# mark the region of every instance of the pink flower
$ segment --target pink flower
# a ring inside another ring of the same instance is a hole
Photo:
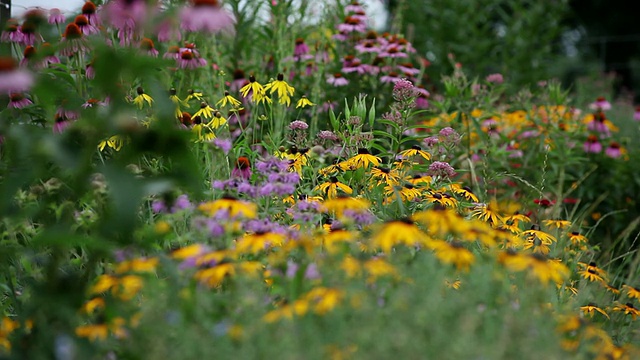
[[[188,49],[184,49],[180,51],[180,56],[177,60],[178,66],[183,69],[195,69],[199,67],[203,67],[206,66],[207,62],[206,60],[201,58],[197,56],[194,50]]]
[[[640,106],[637,106],[635,109],[635,110],[633,118],[636,121],[640,121]]]
[[[367,39],[360,42],[354,47],[358,52],[365,53],[379,53],[383,50],[381,48],[375,40],[371,40]]]
[[[621,148],[620,144],[614,141],[612,141],[609,145],[605,151],[606,155],[612,158],[617,158],[621,156],[622,155]]]
[[[159,53],[157,49],[155,49],[154,43],[151,39],[147,38],[143,38],[140,43],[140,48],[148,55],[153,57],[157,57]]]
[[[219,5],[217,0],[192,0],[192,6],[183,8],[180,14],[181,25],[179,26],[184,30],[190,32],[194,32],[215,33],[225,29],[231,28],[234,24],[234,20],[231,15]]]
[[[96,26],[91,25],[87,17],[83,15],[79,15],[74,19],[74,23],[80,28],[84,35],[89,35],[94,34],[99,32],[99,31]]]
[[[380,80],[381,82],[386,83],[394,83],[401,80],[401,79],[398,74],[394,72],[391,72],[386,75],[381,77]]]
[[[589,109],[606,111],[611,109],[611,104],[603,97],[598,97],[595,102],[594,102],[589,105]]]
[[[24,94],[20,93],[11,93],[9,97],[10,101],[9,100],[8,108],[21,109],[30,105],[34,103],[29,99],[24,96]]]
[[[73,23],[67,24],[67,26],[63,35],[63,38],[61,42],[60,54],[64,56],[71,56],[79,52],[86,52],[88,49],[88,44],[84,38],[83,33],[77,24]]]
[[[386,47],[382,49],[382,50],[379,54],[380,57],[399,58],[405,58],[409,56],[398,47],[399,46],[394,45],[390,45]]]
[[[81,10],[82,10],[82,15],[83,15],[88,19],[89,23],[95,27],[99,26],[100,24],[100,20],[98,16],[97,15],[97,8],[95,4],[91,1],[86,1]]]
[[[299,120],[294,120],[294,121],[290,123],[288,127],[289,127],[290,130],[305,130],[309,127],[307,123],[303,121]]]
[[[4,57],[0,56],[0,93],[17,93],[29,90],[33,83],[33,75],[28,71],[19,69],[15,60],[11,57]]]
[[[490,83],[498,84],[502,84],[504,81],[503,75],[499,73],[495,73],[487,76],[485,80]]]
[[[19,22],[15,19],[10,19],[6,21],[5,27],[0,35],[0,41],[5,42],[12,42],[19,43],[22,41],[23,35],[20,29]]]
[[[102,7],[100,13],[104,22],[109,24],[118,30],[117,35],[120,40],[120,46],[127,46],[131,44],[135,35],[139,35],[140,30],[144,27],[148,18],[152,16],[155,12],[156,8],[150,8],[145,0],[112,0]]]
[[[347,34],[355,32],[366,33],[366,26],[365,22],[360,19],[362,18],[351,16],[347,16],[344,21],[344,22],[338,25],[337,29],[340,33]]]
[[[294,57],[298,58],[309,53],[309,48],[307,44],[306,45],[303,38],[298,38],[295,40]]]
[[[358,12],[364,12],[364,10],[359,2],[354,0],[350,4],[346,6],[344,10],[348,13],[351,12],[357,13]]]
[[[348,85],[349,81],[345,78],[343,77],[341,73],[335,73],[327,78],[327,83],[328,83],[337,87],[341,86],[345,86]]]
[[[451,178],[455,176],[456,172],[450,164],[446,162],[435,161],[428,167],[428,174],[432,176],[437,176],[445,178]]]
[[[61,24],[65,22],[65,17],[60,10],[61,9],[55,8],[53,8],[49,10],[49,16],[48,20],[49,24]]]
[[[584,144],[584,151],[588,153],[600,153],[602,150],[602,146],[595,135],[589,135],[589,136]]]

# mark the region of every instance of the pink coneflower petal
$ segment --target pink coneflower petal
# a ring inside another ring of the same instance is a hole
[[[223,30],[232,28],[235,21],[231,15],[219,5],[217,0],[192,0],[193,6],[183,8],[180,14],[181,25],[179,26],[184,30],[190,32],[194,32],[215,33]]]
[[[16,61],[10,57],[0,57],[0,93],[20,93],[29,90],[33,83],[33,76],[30,72],[18,68]]]

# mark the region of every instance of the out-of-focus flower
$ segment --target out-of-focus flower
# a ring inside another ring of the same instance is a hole
[[[600,153],[602,150],[602,146],[597,137],[597,136],[593,135],[589,135],[589,136],[584,144],[584,151],[588,153]]]
[[[33,83],[33,76],[30,72],[18,68],[17,62],[11,57],[6,57],[0,56],[0,93],[18,93],[28,91]]]
[[[59,8],[53,8],[49,10],[49,15],[48,22],[51,24],[58,25],[64,23],[66,19],[64,15]]]
[[[217,0],[191,0],[192,6],[185,7],[180,11],[181,28],[186,31],[191,32],[215,33],[233,26],[234,21],[231,15],[225,10],[222,7]]]
[[[326,82],[337,87],[342,86],[347,86],[349,82],[346,78],[345,79],[341,73],[334,73],[334,74],[328,77]]]
[[[501,84],[504,82],[504,79],[502,74],[498,73],[493,73],[495,74],[491,74],[486,77],[485,80],[490,83]]]
[[[606,111],[611,109],[611,104],[607,101],[605,97],[598,97],[595,102],[591,103],[588,107],[593,110],[597,110]]]

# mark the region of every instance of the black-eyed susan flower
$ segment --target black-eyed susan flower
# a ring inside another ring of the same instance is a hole
[[[493,226],[497,226],[504,221],[499,212],[497,201],[494,199],[488,204],[478,204],[472,212],[472,216],[479,218],[481,220],[488,222]]]
[[[82,338],[86,338],[93,342],[99,340],[103,341],[107,339],[109,331],[109,327],[103,323],[101,324],[91,324],[83,325],[76,327],[75,332],[77,336]]]
[[[203,284],[213,288],[220,286],[226,277],[235,275],[235,269],[232,263],[228,262],[224,262],[211,267],[198,270],[194,275],[194,279],[198,281]]]
[[[449,208],[454,208],[457,204],[457,200],[449,194],[441,191],[429,191],[424,198],[428,202],[436,205],[437,206],[441,206]]]
[[[395,169],[391,169],[384,167],[375,166],[371,170],[371,174],[374,179],[378,180],[378,184],[385,183],[390,186],[393,186],[398,184],[400,180],[400,176]]]
[[[550,219],[548,220],[544,220],[543,223],[546,226],[550,228],[563,229],[570,227],[572,224],[571,222],[567,220],[557,219]]]
[[[406,180],[410,183],[417,187],[425,188],[430,186],[432,182],[432,177],[427,175],[415,174],[415,175],[408,179]]]
[[[87,314],[91,315],[92,314],[97,310],[104,309],[106,305],[104,299],[100,297],[94,297],[86,302],[82,307],[82,311]]]
[[[634,287],[625,284],[625,285],[622,286],[623,289],[625,289],[628,297],[633,299],[634,298],[640,300],[640,290]]]
[[[175,107],[175,112],[174,112],[176,117],[179,118],[182,116],[182,112],[181,107],[189,108],[189,104],[185,101],[181,100],[177,95],[177,92],[175,88],[171,88],[169,92],[170,93],[169,97]]]
[[[467,249],[466,249],[462,243],[458,241],[454,241],[450,243],[445,241],[433,241],[431,247],[434,251],[437,258],[445,264],[453,264],[458,270],[469,271],[470,265],[474,263],[476,257]]]
[[[413,184],[409,183],[406,183],[401,186],[397,185],[392,186],[390,185],[385,186],[385,195],[387,196],[386,203],[392,202],[395,198],[399,196],[401,201],[411,201],[421,196],[421,191],[415,188]]]
[[[136,89],[137,95],[132,102],[139,107],[138,108],[142,109],[144,106],[145,101],[150,107],[154,101],[149,95],[145,94],[145,93],[142,87],[139,87]]]
[[[347,160],[347,165],[351,166],[356,169],[361,168],[367,168],[370,164],[374,166],[380,166],[381,160],[380,158],[371,154],[368,150],[364,148],[358,149],[358,154],[354,156]]]
[[[640,310],[636,309],[632,303],[627,303],[625,304],[619,304],[613,307],[613,311],[623,312],[624,314],[629,315],[631,316],[633,320],[637,320],[636,319],[640,314]]]
[[[524,249],[533,251],[535,253],[539,253],[544,255],[548,255],[550,251],[550,249],[549,244],[548,244],[544,242],[540,239],[536,237],[530,237],[526,239],[524,245]]]
[[[195,142],[208,142],[216,138],[215,134],[212,128],[207,125],[202,123],[202,118],[199,116],[195,116],[192,118],[193,124],[191,130],[194,135],[195,133]]]
[[[524,231],[523,234],[527,240],[531,239],[536,238],[540,239],[544,244],[549,245],[557,241],[557,239],[553,236],[547,233],[540,230],[539,226],[535,224],[531,226],[531,229]]]
[[[610,284],[606,283],[602,283],[606,290],[614,294],[615,295],[619,295],[620,291],[619,289],[615,287]]]
[[[452,192],[457,195],[461,196],[465,199],[471,202],[477,203],[479,201],[477,197],[467,185],[463,187],[459,184],[451,184],[449,187]]]
[[[328,199],[336,198],[338,194],[338,190],[339,190],[349,195],[351,195],[353,192],[352,188],[347,185],[342,183],[335,177],[331,177],[328,182],[325,182],[316,186],[313,191],[319,191],[326,195]]]
[[[390,253],[393,248],[398,245],[413,246],[424,246],[428,244],[430,239],[425,233],[421,231],[411,219],[403,219],[397,220],[389,221],[381,225],[377,230],[372,240],[373,245],[379,248],[386,253]]]
[[[364,262],[363,267],[365,271],[368,275],[367,282],[370,283],[374,283],[378,278],[383,277],[398,277],[398,272],[396,268],[381,257],[377,257],[368,260]]]
[[[279,103],[284,105],[289,106],[291,102],[291,96],[293,96],[295,89],[284,80],[284,74],[278,74],[276,79],[266,84],[264,88],[265,92],[269,92],[270,96],[276,93],[278,97]]]
[[[117,274],[121,274],[129,272],[146,273],[154,272],[156,268],[159,261],[158,257],[152,257],[150,258],[138,258],[130,260],[123,261],[119,263],[116,267],[115,272]]]
[[[236,241],[236,251],[241,254],[248,254],[246,253],[256,254],[271,247],[281,247],[284,243],[286,239],[285,235],[279,233],[269,232],[257,232],[252,234],[247,234]]]
[[[368,210],[370,205],[368,201],[364,199],[351,197],[347,195],[340,194],[335,198],[326,200],[322,203],[320,208],[322,212],[334,213],[337,219],[341,218],[345,210],[349,210],[355,212],[363,212]]]
[[[215,111],[211,106],[210,108],[209,104],[203,101],[200,105],[200,109],[192,116],[199,116],[204,119],[211,119],[213,116]]]
[[[357,237],[357,232],[350,231],[342,229],[334,229],[336,230],[331,230],[326,234],[319,238],[322,242],[323,247],[331,254],[336,253],[339,249],[339,244],[353,242]]]
[[[609,319],[610,318],[608,314],[602,309],[597,306],[596,304],[591,302],[584,306],[581,306],[580,309],[583,313],[583,314],[588,315],[592,318],[596,311],[597,312],[603,315]]]
[[[422,149],[419,145],[413,145],[411,148],[403,151],[398,155],[400,155],[407,158],[412,158],[418,156],[422,157],[423,158],[427,161],[431,159],[431,154],[423,150]]]
[[[308,106],[313,106],[317,105],[313,103],[305,96],[307,95],[303,95],[298,101],[296,105],[296,108],[304,108]]]
[[[225,107],[229,103],[232,107],[237,109],[240,108],[242,103],[238,100],[233,97],[228,91],[225,91],[224,94],[223,98],[220,99],[216,104],[217,107]]]
[[[584,236],[579,233],[574,231],[575,232],[571,232],[568,236],[573,245],[580,245],[588,242],[588,239]]]
[[[510,222],[516,225],[517,227],[521,222],[525,222],[527,223],[531,222],[530,218],[527,215],[519,213],[517,210],[516,212],[510,215],[504,217],[503,220],[505,222]]]
[[[256,218],[257,204],[239,200],[231,196],[225,196],[218,200],[203,203],[198,206],[198,209],[209,216],[214,216],[220,211],[227,211],[230,217],[233,218],[240,216],[247,218]]]

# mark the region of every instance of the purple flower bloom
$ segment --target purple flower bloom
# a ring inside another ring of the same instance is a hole
[[[180,13],[181,27],[184,31],[193,32],[215,33],[225,29],[231,28],[234,24],[234,20],[230,14],[225,10],[214,0],[192,0],[193,6],[183,8]]]
[[[21,109],[30,105],[34,103],[33,102],[22,94],[23,93],[11,93],[9,97],[10,99],[8,106],[7,105],[8,108]]]
[[[439,138],[435,136],[431,136],[424,139],[423,141],[427,147],[432,147],[438,144],[439,142]]]
[[[606,155],[612,158],[617,158],[621,156],[622,154],[621,147],[619,143],[615,142],[611,142],[610,144],[605,151]]]
[[[317,265],[314,263],[310,263],[307,267],[304,274],[304,278],[310,280],[316,280],[321,278]]]
[[[386,83],[394,83],[401,80],[401,79],[398,74],[394,72],[391,72],[386,75],[382,76],[380,79],[381,82]]]
[[[348,85],[349,81],[345,78],[343,77],[341,73],[335,73],[327,78],[327,83],[328,83],[337,87],[344,86]]]
[[[33,83],[33,77],[31,73],[25,70],[18,69],[17,63],[12,57],[0,57],[0,93],[18,93],[28,91]]]
[[[307,130],[309,126],[308,125],[306,122],[300,120],[296,120],[292,122],[288,126],[290,130]]]
[[[428,171],[429,175],[433,176],[437,176],[445,178],[452,178],[457,174],[451,165],[446,162],[435,161],[429,166]]]
[[[57,24],[61,24],[65,22],[65,17],[62,13],[60,9],[56,8],[53,8],[49,10],[49,15],[48,22],[53,25]]]
[[[195,69],[199,67],[203,67],[207,65],[207,61],[199,56],[195,50],[191,49],[184,49],[181,50],[177,59],[177,63],[179,68],[186,69]]]
[[[292,261],[293,260],[288,260],[287,263],[287,269],[285,275],[287,278],[291,278],[295,277],[296,274],[299,269],[299,265]]]
[[[321,140],[336,141],[338,140],[338,136],[336,134],[331,131],[325,130],[318,132],[317,137]]]
[[[635,108],[635,110],[633,118],[636,121],[640,121],[640,106],[639,106]]]
[[[413,102],[419,94],[413,84],[408,80],[403,78],[395,82],[392,93],[394,99],[399,102],[404,102],[409,101]]]
[[[602,150],[602,146],[598,139],[595,135],[590,135],[584,144],[583,148],[585,152],[590,153],[600,153]]]
[[[221,138],[217,138],[212,141],[212,144],[222,150],[225,155],[227,155],[231,149],[232,147],[232,141],[229,139]]]
[[[603,97],[598,97],[595,102],[591,103],[588,107],[593,110],[597,110],[606,111],[611,109],[611,104]]]
[[[504,82],[504,79],[502,74],[498,73],[493,73],[495,74],[491,74],[486,77],[486,81],[490,83],[501,84]]]

